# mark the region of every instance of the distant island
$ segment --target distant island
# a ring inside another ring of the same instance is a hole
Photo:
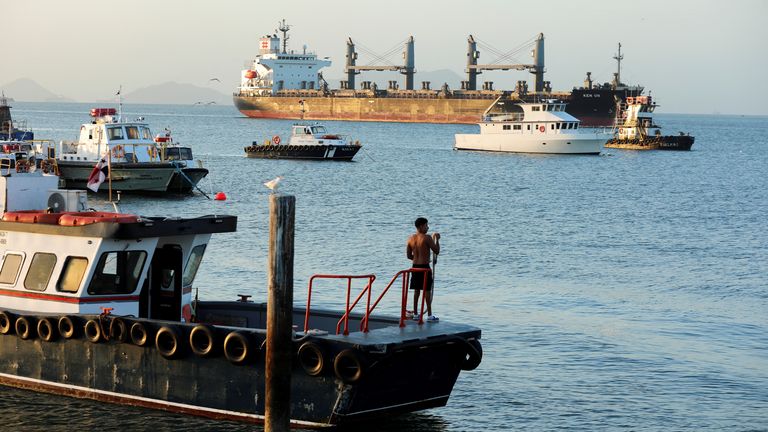
[[[209,88],[204,88],[190,84],[171,82],[158,84],[123,93],[123,100],[129,103],[152,104],[232,104],[231,96]],[[16,101],[33,102],[114,102],[114,99],[105,99],[94,101],[83,101],[57,94],[47,89],[30,79],[24,78],[0,85],[0,90],[8,97]]]

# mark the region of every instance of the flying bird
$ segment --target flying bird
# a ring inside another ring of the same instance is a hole
[[[277,177],[264,183],[265,186],[271,190],[273,194],[277,192],[280,183],[283,178],[282,176],[277,176]]]
[[[209,81],[215,81],[220,82],[220,80],[219,79],[214,77],[214,78],[209,79]]]

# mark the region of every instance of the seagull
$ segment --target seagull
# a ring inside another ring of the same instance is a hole
[[[216,102],[214,101],[209,101],[211,102],[207,102],[206,105],[216,104]]]
[[[212,78],[208,80],[211,81],[215,81],[219,82],[221,81],[217,78]]]
[[[277,177],[264,183],[265,186],[271,190],[273,194],[276,193],[280,183],[283,178],[282,176],[277,176]]]

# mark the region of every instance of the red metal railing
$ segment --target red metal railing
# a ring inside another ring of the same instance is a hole
[[[311,312],[311,300],[313,283],[315,279],[346,279],[347,283],[345,312],[337,323],[336,334],[340,334],[342,323],[344,326],[343,335],[349,335],[348,321],[350,314],[366,293],[366,311],[360,323],[360,330],[366,333],[369,331],[369,319],[373,311],[396,281],[402,277],[402,285],[399,328],[405,327],[408,290],[411,272],[429,273],[432,269],[426,268],[411,268],[399,271],[393,278],[371,306],[372,285],[375,279],[375,275],[313,275],[310,279],[308,285],[307,305],[305,315],[304,329],[305,333],[309,330],[309,320]],[[368,283],[350,305],[352,279],[368,279]],[[423,319],[426,297],[428,278],[424,277],[424,283],[422,291],[420,310],[413,312],[418,314],[418,323],[423,324]]]
[[[309,330],[309,321],[311,309],[311,304],[312,286],[315,279],[347,279],[346,302],[346,311],[337,324],[336,333],[339,334],[342,322],[344,325],[344,335],[349,335],[348,320],[350,311],[354,308],[365,293],[368,293],[367,298],[366,311],[370,306],[371,290],[372,284],[375,279],[375,275],[326,275],[321,274],[314,275],[310,278],[308,286],[307,305],[305,315],[304,329],[305,333]],[[369,279],[366,286],[357,297],[350,307],[351,285],[353,279]]]

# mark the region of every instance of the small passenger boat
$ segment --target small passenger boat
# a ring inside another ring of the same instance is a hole
[[[261,143],[254,141],[252,145],[244,148],[247,157],[252,158],[283,159],[323,160],[346,161],[351,161],[361,147],[359,141],[352,142],[351,138],[341,135],[328,132],[325,126],[318,124],[297,124],[292,126],[292,131],[288,143],[283,143],[280,135],[275,135],[272,139],[268,139]]]
[[[552,100],[541,102],[500,102],[498,98],[485,113],[481,122],[479,134],[455,134],[455,150],[473,150],[499,152],[556,154],[578,154],[595,155],[599,154],[608,137],[593,129],[583,129],[579,127],[580,121],[565,111],[566,103]]]
[[[151,217],[122,213],[77,211],[55,213],[46,208],[58,181],[54,174],[6,172],[0,178],[0,188],[8,199],[0,203],[0,385],[220,419],[263,423],[265,411],[265,375],[266,303],[248,301],[246,296],[234,301],[200,301],[193,285],[212,234],[236,231],[236,216],[214,215],[195,217]],[[314,275],[309,282],[306,308],[293,307],[292,316],[296,333],[292,342],[290,415],[292,425],[304,428],[348,424],[446,405],[460,372],[476,368],[481,362],[480,328],[451,322],[430,323],[406,319],[407,278],[419,268],[400,271],[384,289],[373,292],[374,275]],[[339,282],[341,310],[321,309],[310,303],[313,283],[321,278]],[[380,313],[383,302],[400,313],[391,317]],[[348,289],[365,285],[358,293]],[[200,287],[200,298],[207,290]]]
[[[62,181],[67,189],[85,189],[94,167],[102,160],[108,169],[108,180],[99,186],[99,191],[104,191],[110,188],[125,192],[177,192],[186,193],[191,192],[208,172],[205,168],[188,166],[186,161],[163,159],[162,146],[156,142],[148,125],[141,120],[133,121],[124,121],[114,108],[93,108],[90,113],[93,120],[82,125],[78,141],[62,141],[56,151],[56,156]]]
[[[658,106],[650,96],[627,97],[626,103],[622,104],[617,111],[620,115],[616,122],[615,136],[606,143],[605,147],[633,150],[668,150],[689,151],[694,143],[695,138],[682,132],[677,135],[661,135],[661,128],[653,121],[653,112]]]

